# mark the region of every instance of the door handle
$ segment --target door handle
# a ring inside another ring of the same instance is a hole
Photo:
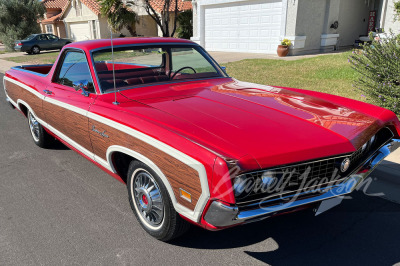
[[[48,90],[43,90],[44,93],[48,95],[52,95],[53,94],[52,91]]]

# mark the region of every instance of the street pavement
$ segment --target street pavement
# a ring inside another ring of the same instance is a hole
[[[10,108],[6,102],[2,86],[0,96],[0,265],[209,265],[262,265],[266,264],[289,265],[392,265],[400,262],[399,243],[400,202],[387,197],[385,193],[399,187],[400,183],[396,176],[400,165],[393,161],[384,168],[380,168],[372,174],[372,182],[368,189],[353,192],[352,197],[333,209],[316,217],[311,210],[284,215],[263,221],[218,232],[211,232],[195,227],[181,238],[169,243],[163,243],[152,238],[141,229],[130,208],[125,185],[119,182],[73,151],[60,144],[52,149],[41,149],[34,144],[29,133],[27,119],[17,111]],[[382,169],[394,168],[389,174]],[[371,193],[384,193],[378,196]]]

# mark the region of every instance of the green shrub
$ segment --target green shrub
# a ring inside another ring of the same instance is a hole
[[[193,35],[193,24],[192,26],[193,15],[192,10],[187,10],[180,13],[179,12],[178,18],[177,20],[179,25],[178,26],[177,33],[179,38],[190,39]]]
[[[371,35],[371,44],[363,45],[362,50],[354,50],[352,55],[350,56],[349,61],[354,69],[359,73],[358,78],[354,81],[354,85],[361,91],[363,97],[366,97],[368,102],[392,110],[398,115],[400,115],[400,44],[398,41],[398,36],[394,36],[392,32],[387,38],[381,39],[377,38],[373,39]]]
[[[395,3],[394,1],[394,6],[396,14],[396,19],[400,19],[400,1],[396,1]]]

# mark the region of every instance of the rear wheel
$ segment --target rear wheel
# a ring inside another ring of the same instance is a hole
[[[127,184],[130,204],[132,209],[142,228],[154,237],[162,241],[168,241],[180,236],[188,230],[190,226],[189,223],[182,219],[178,213],[175,210],[165,187],[160,178],[152,169],[142,162],[136,161],[132,161],[129,167]]]
[[[37,121],[36,117],[35,117],[29,110],[27,114],[28,118],[28,121],[29,127],[34,143],[38,146],[42,148],[47,148],[51,146],[54,142],[54,138],[49,134],[45,131],[41,124]]]
[[[39,54],[40,52],[40,48],[37,46],[33,46],[31,49],[31,53],[34,54]]]

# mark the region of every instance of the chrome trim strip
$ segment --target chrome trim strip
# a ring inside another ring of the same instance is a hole
[[[286,204],[278,204],[264,208],[260,208],[252,210],[239,212],[236,215],[237,206],[227,206],[221,207],[220,204],[211,204],[208,211],[204,217],[207,222],[217,227],[221,227],[250,222],[253,220],[260,220],[286,210],[318,202],[332,198],[346,195],[352,192],[386,157],[400,147],[400,139],[392,139],[389,143],[381,147],[379,150],[369,157],[363,165],[359,167],[356,174],[350,175],[346,181],[339,185],[334,187],[325,193],[315,197],[290,202]],[[224,209],[229,209],[229,212],[228,212]],[[207,215],[209,211],[211,214]],[[264,203],[263,201],[260,205]]]
[[[337,180],[317,185],[315,185],[305,188],[297,190],[294,190],[286,192],[280,194],[276,194],[265,197],[266,200],[261,202],[263,204],[271,202],[281,199],[283,199],[288,198],[294,195],[293,193],[300,193],[295,195],[302,195],[313,191],[317,191],[318,189],[318,188],[315,187],[323,187],[319,189],[324,191],[330,188],[334,187],[339,184],[348,179],[346,177]],[[247,207],[253,206],[260,205],[260,199],[256,200],[255,200],[244,202],[242,202],[238,205],[242,207],[242,206]],[[271,200],[267,200],[268,198],[275,197],[280,197]],[[305,189],[307,189],[307,191],[301,191]],[[288,195],[289,196],[284,196],[284,195]]]

